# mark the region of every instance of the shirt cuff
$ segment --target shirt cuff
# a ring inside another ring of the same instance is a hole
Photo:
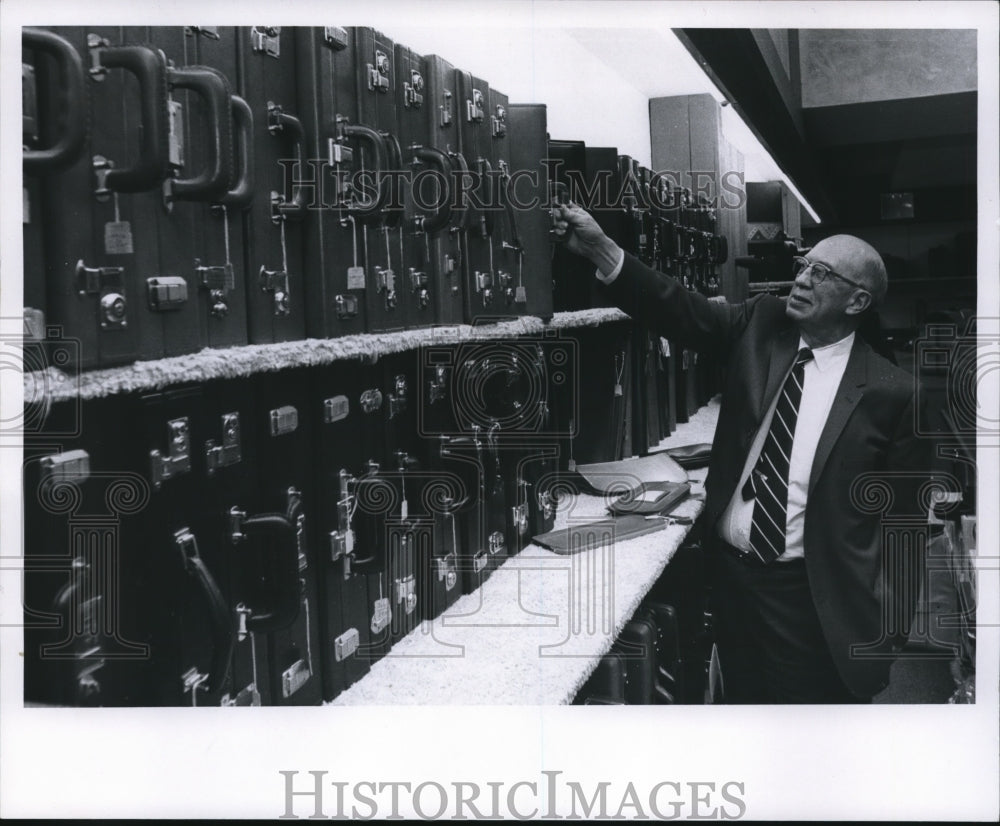
[[[625,257],[624,250],[620,249],[617,264],[610,273],[606,274],[602,273],[599,269],[594,271],[597,279],[606,285],[611,284],[618,276],[623,266]]]

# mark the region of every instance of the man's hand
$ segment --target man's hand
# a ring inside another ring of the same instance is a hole
[[[559,238],[564,239],[567,249],[590,260],[602,273],[609,274],[615,269],[622,255],[620,247],[604,233],[593,217],[580,207],[571,203],[556,205],[552,211],[554,234]]]

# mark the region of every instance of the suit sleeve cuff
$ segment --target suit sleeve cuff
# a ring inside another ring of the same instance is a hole
[[[619,250],[619,257],[616,265],[610,273],[606,274],[602,273],[601,270],[595,270],[595,274],[598,279],[599,280],[606,285],[611,284],[617,277],[622,269],[625,257],[624,250]]]

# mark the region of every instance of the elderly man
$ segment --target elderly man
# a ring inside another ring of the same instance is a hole
[[[788,300],[763,294],[739,304],[711,301],[626,255],[579,206],[561,205],[553,214],[556,236],[562,236],[570,250],[591,260],[609,298],[630,316],[687,347],[716,354],[726,365],[726,376],[708,476],[702,525],[713,571],[713,610],[727,703],[864,703],[886,686],[892,657],[912,616],[912,601],[900,597],[912,584],[894,556],[888,565],[883,545],[883,514],[866,499],[866,486],[889,484],[898,505],[915,498],[915,481],[928,466],[922,442],[914,437],[913,378],[873,352],[856,332],[864,314],[884,297],[888,281],[878,252],[860,239],[842,234],[827,238],[796,262],[797,272]]]

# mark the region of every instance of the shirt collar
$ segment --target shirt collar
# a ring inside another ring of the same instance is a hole
[[[813,361],[819,371],[824,372],[836,363],[847,360],[852,349],[856,333],[852,331],[848,336],[831,344],[816,348],[811,348],[814,357]],[[799,343],[799,349],[808,346],[800,336]]]

